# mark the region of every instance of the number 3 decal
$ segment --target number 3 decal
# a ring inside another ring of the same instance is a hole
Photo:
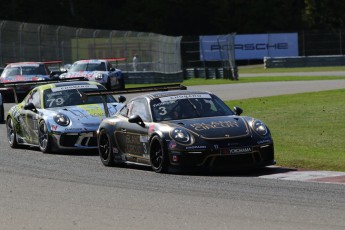
[[[162,115],[166,115],[167,113],[167,111],[165,107],[159,107],[159,114]]]

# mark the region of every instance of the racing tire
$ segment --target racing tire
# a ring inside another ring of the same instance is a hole
[[[150,160],[151,166],[154,171],[158,173],[165,173],[168,171],[168,167],[169,163],[168,161],[167,150],[163,141],[159,136],[154,136],[151,141],[150,144]]]
[[[110,91],[112,89],[110,77],[108,76],[107,82],[106,85],[106,89]]]
[[[48,129],[46,124],[43,120],[39,122],[38,133],[38,142],[40,150],[41,151],[44,153],[49,153],[51,150],[51,138],[49,135]]]
[[[4,106],[5,105],[1,104],[0,109],[0,123],[3,123],[4,119]]]
[[[8,117],[7,121],[6,122],[7,135],[8,141],[10,145],[11,148],[18,148],[19,146],[18,142],[17,141],[17,135],[13,120],[11,117]]]
[[[116,164],[114,160],[113,144],[112,144],[110,136],[108,134],[105,129],[102,129],[99,134],[98,141],[98,145],[99,155],[102,163],[106,166],[115,166]]]

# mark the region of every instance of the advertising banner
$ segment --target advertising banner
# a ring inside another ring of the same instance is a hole
[[[259,34],[237,35],[235,37],[234,47],[235,53],[235,60],[241,60],[262,59],[265,57],[281,57],[298,56],[298,33],[280,33],[278,34]],[[228,40],[232,36],[220,35],[214,35],[210,36],[200,36],[200,61],[220,61],[230,59],[227,54],[232,47],[232,42]]]

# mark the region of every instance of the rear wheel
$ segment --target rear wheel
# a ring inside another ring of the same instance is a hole
[[[13,120],[11,117],[9,117],[6,122],[7,135],[8,141],[11,147],[13,148],[17,148],[19,146],[17,140],[17,136]]]
[[[38,132],[38,136],[39,146],[40,150],[44,153],[46,153],[50,152],[51,148],[51,138],[49,135],[48,129],[46,123],[42,120],[39,124]]]
[[[4,106],[2,103],[0,106],[0,122],[2,123],[4,120]]]
[[[168,165],[169,165],[166,147],[165,146],[162,140],[159,136],[156,136],[152,138],[150,146],[150,158],[151,166],[154,171],[158,173],[164,173],[168,171]]]
[[[107,81],[106,86],[107,90],[111,90],[112,89],[110,76],[109,75]]]
[[[108,166],[115,166],[114,155],[113,150],[113,146],[110,137],[107,133],[105,129],[102,129],[100,132],[98,140],[98,148],[100,157],[103,164],[103,165]]]

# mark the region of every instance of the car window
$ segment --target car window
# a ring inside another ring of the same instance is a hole
[[[14,76],[22,74],[20,72],[20,68],[18,67],[13,67],[15,68],[9,67],[11,68],[6,68],[2,74],[1,76],[5,78],[6,77]]]
[[[144,121],[149,121],[151,120],[151,116],[150,116],[147,103],[145,99],[140,99],[132,101],[129,112],[129,116],[134,115],[139,115],[142,119]]]
[[[22,75],[48,75],[48,74],[44,66],[43,65],[40,65],[36,66],[23,66],[22,69]]]
[[[232,115],[234,114],[226,105],[223,101],[213,95],[205,94],[200,94],[196,96],[194,95],[182,95],[180,98],[182,99],[175,99],[175,97],[171,97],[156,99],[151,102],[152,113],[154,121],[163,121],[181,119],[191,119],[201,117],[221,116]]]
[[[25,99],[25,103],[27,104],[29,103],[33,103],[36,108],[41,108],[40,99],[40,95],[39,90],[36,89],[29,93]]]

